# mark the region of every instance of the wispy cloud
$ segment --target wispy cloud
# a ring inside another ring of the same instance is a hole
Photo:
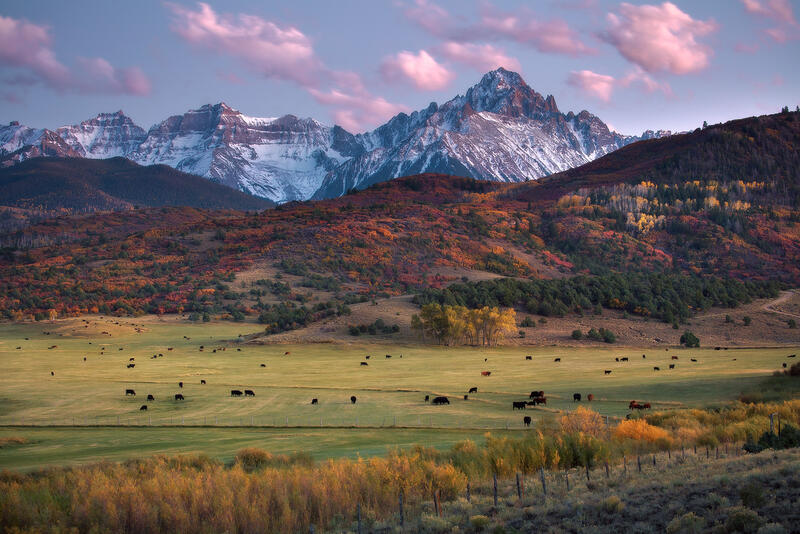
[[[15,74],[3,81],[10,85],[26,85],[41,84],[60,92],[100,93],[146,95],[150,93],[151,87],[149,79],[138,67],[116,68],[103,58],[77,58],[75,68],[70,69],[57,59],[48,27],[23,20],[0,16],[0,65],[17,69]]]
[[[600,74],[589,70],[573,71],[568,75],[567,84],[578,89],[586,95],[606,103],[610,103],[614,91],[620,87],[625,88],[637,85],[643,90],[648,93],[660,92],[669,97],[673,95],[672,89],[668,84],[658,81],[640,68],[636,67],[624,76],[618,79],[610,75]]]
[[[800,28],[794,14],[793,8],[789,0],[741,0],[746,11],[751,14],[771,21],[777,25],[764,30],[764,34],[779,43],[785,43],[791,40],[800,38]]]
[[[234,15],[217,13],[209,4],[200,3],[193,9],[167,2],[166,7],[172,12],[173,18],[171,29],[185,41],[198,48],[215,52],[239,60],[251,71],[266,78],[283,80],[297,84],[319,102],[332,108],[332,115],[337,123],[348,129],[359,130],[376,124],[406,108],[371,94],[366,88],[357,73],[338,71],[328,68],[315,52],[312,39],[297,28],[276,23],[255,15],[243,14]]]
[[[448,41],[437,47],[437,51],[449,60],[469,66],[482,73],[499,67],[503,67],[507,69],[517,71],[521,69],[519,61],[515,58],[508,55],[501,49],[490,44],[459,43],[461,42]]]

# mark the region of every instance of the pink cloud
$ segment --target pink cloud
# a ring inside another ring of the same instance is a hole
[[[601,37],[607,42],[615,46],[622,56],[648,72],[666,71],[675,74],[686,74],[701,71],[707,67],[713,52],[710,47],[698,42],[698,38],[715,32],[719,26],[712,20],[703,21],[694,19],[671,2],[665,2],[659,6],[651,5],[636,6],[626,3],[621,3],[618,14],[612,13],[607,15],[608,29]]]
[[[484,4],[477,21],[468,21],[464,17],[452,14],[440,6],[426,0],[416,0],[414,4],[405,10],[406,17],[431,35],[451,42],[464,43],[474,43],[480,41],[509,41],[523,44],[545,53],[557,53],[577,56],[596,52],[582,42],[579,35],[561,19],[539,20],[533,13],[526,9],[509,12],[501,12],[489,3]]]
[[[665,96],[672,97],[673,93],[670,85],[665,82],[660,82],[645,72],[641,68],[637,67],[616,82],[619,87],[628,87],[635,84],[639,85],[648,93],[653,93],[658,91],[662,92]]]
[[[381,71],[383,78],[388,82],[401,81],[409,83],[421,90],[439,90],[448,86],[454,78],[455,74],[439,63],[426,50],[420,50],[417,54],[407,51],[402,51],[393,56],[387,58],[382,62]]]
[[[798,30],[798,23],[795,18],[792,6],[789,0],[741,0],[746,11],[754,15],[775,21],[779,26],[766,29],[764,33],[778,43],[784,43],[791,40],[800,38],[800,33]]]
[[[337,124],[350,131],[363,131],[366,127],[373,126],[382,122],[402,111],[407,111],[407,107],[389,102],[383,98],[372,95],[365,87],[359,75],[352,72],[338,72],[333,75],[337,86],[325,91],[312,88],[308,89],[310,93],[319,103],[333,108],[332,115]]]
[[[81,73],[76,82],[82,91],[89,92],[98,92],[116,94],[147,95],[151,92],[151,83],[144,73],[137,67],[120,69],[116,68],[103,58],[77,58]]]
[[[72,72],[56,58],[48,28],[22,20],[0,16],[0,65],[17,68],[22,72],[6,81],[10,84],[19,85],[29,85],[40,83],[58,91],[73,91],[87,93],[101,93],[143,95],[149,94],[151,87],[149,79],[138,67],[116,68],[103,58],[77,58],[78,68],[76,72]]]
[[[604,102],[610,102],[616,80],[612,76],[599,74],[588,70],[572,71],[567,79],[567,83],[588,95],[596,98]]]
[[[291,26],[283,27],[257,16],[244,14],[236,16],[217,14],[208,4],[199,3],[196,11],[179,5],[167,3],[174,16],[172,30],[186,41],[198,47],[238,58],[251,69],[265,77],[293,81],[305,86],[315,86],[323,68],[315,54],[311,40],[299,30]]]
[[[567,84],[576,88],[587,95],[607,103],[610,102],[613,92],[619,87],[626,88],[638,84],[646,93],[652,93],[659,91],[670,98],[673,94],[671,88],[668,84],[658,81],[638,67],[621,78],[617,79],[612,76],[600,74],[589,70],[572,71],[567,79]]]
[[[505,54],[503,50],[489,44],[458,43],[458,42],[449,41],[441,45],[437,50],[445,57],[449,60],[467,65],[481,72],[486,72],[494,69],[500,67],[515,71],[521,70],[521,66],[518,60]]]
[[[550,53],[557,53],[576,56],[596,53],[582,42],[579,35],[564,21],[560,19],[554,19],[546,21],[538,20],[534,15],[523,10],[505,13],[496,10],[488,3],[482,13],[479,25],[480,33],[487,33],[490,38],[502,38],[530,46],[541,52]]]
[[[257,16],[245,14],[232,15],[216,13],[208,4],[199,3],[196,11],[179,5],[166,3],[174,17],[171,29],[187,42],[200,49],[213,51],[239,60],[251,70],[265,77],[287,81],[295,83],[311,94],[319,103],[332,108],[331,115],[337,123],[349,130],[361,130],[368,126],[372,126],[405,109],[367,91],[360,77],[356,73],[331,70],[315,54],[312,40],[296,27],[282,26]]]

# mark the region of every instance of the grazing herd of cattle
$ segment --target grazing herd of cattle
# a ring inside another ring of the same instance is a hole
[[[512,410],[523,410],[530,406],[547,405],[547,398],[542,390],[535,390],[530,392],[528,400],[512,401]],[[446,396],[436,396],[431,400],[430,395],[425,395],[424,400],[434,405],[449,405],[451,400]],[[230,397],[255,397],[255,392],[251,389],[240,390],[234,389],[230,391]],[[647,402],[641,403],[631,399],[628,406],[628,410],[640,410],[651,409],[651,404]],[[473,385],[463,397],[465,401],[469,399],[469,394],[478,393],[478,387]],[[573,393],[573,402],[582,402],[582,393]],[[135,368],[135,358],[131,357],[128,361],[127,368],[131,369]],[[531,416],[524,416],[523,420],[524,426],[531,426]],[[135,389],[125,389],[125,396],[136,396]],[[619,363],[629,362],[629,357],[616,357],[615,361]],[[173,395],[175,401],[185,400],[183,394],[177,393]],[[480,372],[482,377],[490,377],[493,372],[486,370]],[[155,402],[155,396],[148,393],[147,402]],[[351,404],[356,404],[358,398],[354,395],[349,398]],[[594,395],[590,393],[586,396],[589,402],[594,401]],[[152,359],[164,357],[163,353],[153,354]],[[318,398],[312,398],[311,405],[319,405]],[[144,404],[138,409],[145,412],[148,408],[148,404]],[[612,370],[604,369],[604,375],[612,375]],[[670,363],[667,368],[675,370],[676,364]],[[529,361],[533,360],[533,356],[527,355],[524,360]],[[678,356],[672,355],[670,360],[674,361],[679,360]],[[103,346],[99,354],[103,355],[107,349]],[[553,359],[555,363],[561,362],[561,358],[557,357]],[[653,366],[653,371],[660,371],[660,366]],[[368,366],[368,362],[362,361],[360,366]],[[391,359],[392,355],[386,354],[384,359]],[[786,358],[795,358],[797,354],[791,354]],[[695,363],[699,361],[695,358],[690,358],[691,362]],[[207,380],[201,379],[200,384],[205,385]],[[52,345],[47,349],[55,349],[58,345]],[[371,356],[366,354],[365,360],[370,360]],[[184,388],[182,380],[177,386]],[[202,352],[205,347],[201,345],[198,349]],[[642,359],[647,359],[646,354],[642,354]],[[174,347],[168,347],[167,351],[172,351]],[[222,347],[218,350],[226,351],[226,347]],[[264,368],[267,364],[261,363],[260,367]],[[289,355],[290,351],[286,351],[283,355]],[[50,371],[51,376],[55,376],[54,371]],[[786,363],[782,363],[783,367],[787,367]],[[184,335],[185,340],[191,339]],[[212,349],[215,354],[218,349]],[[88,361],[85,356],[82,361]],[[119,351],[125,350],[120,346]],[[721,346],[714,349],[721,350]],[[236,349],[241,352],[241,347]],[[403,358],[402,353],[398,358]],[[489,360],[485,358],[485,362]]]

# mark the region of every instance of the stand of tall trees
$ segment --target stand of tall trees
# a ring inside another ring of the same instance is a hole
[[[430,338],[439,343],[447,345],[467,344],[472,345],[494,345],[503,337],[516,331],[516,312],[512,309],[500,309],[496,307],[485,306],[481,308],[469,309],[463,306],[443,306],[437,303],[430,303],[423,306],[419,315],[412,315],[412,328],[421,333],[424,338]]]

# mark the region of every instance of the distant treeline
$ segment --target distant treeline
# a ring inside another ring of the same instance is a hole
[[[707,277],[692,277],[674,274],[654,274],[628,273],[592,277],[584,276],[554,280],[523,280],[506,278],[476,282],[457,283],[443,289],[426,289],[414,297],[414,302],[421,307],[430,303],[471,308],[481,308],[485,306],[513,307],[544,316],[563,316],[570,313],[600,313],[602,307],[622,310],[637,315],[657,318],[669,323],[684,321],[696,311],[706,310],[714,306],[733,308],[757,298],[776,297],[782,285],[775,281],[755,281],[741,282],[736,280]]]

